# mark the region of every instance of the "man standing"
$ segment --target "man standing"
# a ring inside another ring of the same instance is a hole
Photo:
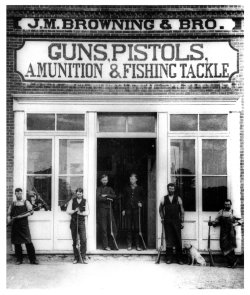
[[[28,221],[28,216],[33,214],[32,206],[28,200],[22,200],[22,188],[16,188],[15,191],[16,200],[9,206],[8,211],[8,223],[12,222],[11,239],[12,244],[14,244],[15,248],[15,254],[17,259],[16,266],[22,264],[23,260],[22,248],[21,244],[25,244],[26,246],[28,257],[31,264],[38,264],[36,257],[35,251],[32,241],[31,243],[31,238]]]
[[[78,263],[80,259],[80,254],[84,264],[88,263],[86,259],[86,247],[87,241],[86,237],[85,216],[89,216],[89,209],[87,200],[83,197],[83,189],[81,188],[77,188],[76,191],[76,197],[70,200],[67,207],[67,211],[66,211],[70,216],[71,214],[71,219],[70,226],[73,243],[74,260],[73,263],[74,264]],[[80,243],[80,253],[78,252],[77,247],[78,235],[79,233]]]
[[[180,197],[175,195],[175,184],[170,182],[167,186],[168,191],[168,195],[164,196],[160,204],[159,211],[161,219],[164,225],[165,232],[166,246],[166,254],[167,258],[166,263],[168,264],[172,263],[173,257],[173,247],[175,247],[176,253],[177,262],[182,265],[183,263],[181,258],[182,254],[181,230],[184,226],[183,227],[184,219],[184,210],[182,200]]]
[[[124,193],[124,208],[122,212],[123,216],[127,215],[127,227],[128,225],[127,239],[128,251],[132,250],[132,242],[133,236],[134,236],[136,248],[137,252],[143,250],[140,248],[139,241],[139,207],[142,208],[145,197],[145,195],[142,187],[138,185],[137,184],[137,176],[135,173],[131,173],[133,174],[130,174],[130,185],[125,188]]]
[[[242,220],[240,218],[236,218],[233,214],[233,210],[231,208],[232,203],[230,199],[226,199],[224,203],[224,209],[220,210],[217,215],[216,219],[210,223],[209,222],[210,227],[211,225],[215,227],[218,225],[222,226],[221,227],[220,234],[220,247],[222,252],[226,259],[228,264],[227,268],[235,268],[237,265],[238,260],[237,260],[234,249],[237,247],[236,242],[236,235],[235,226],[240,225],[242,224]]]
[[[111,238],[111,221],[112,223],[112,229],[114,237],[115,239],[117,231],[115,221],[112,210],[112,204],[116,197],[114,190],[109,186],[107,186],[108,182],[108,176],[104,173],[100,178],[101,185],[97,189],[97,210],[98,222],[100,229],[103,249],[107,251],[110,251],[111,249],[109,245],[113,245],[113,249],[118,250],[114,244],[114,242]]]

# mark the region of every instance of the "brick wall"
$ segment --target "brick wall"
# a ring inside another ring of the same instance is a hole
[[[13,191],[13,159],[14,137],[13,94],[49,94],[88,95],[95,94],[110,95],[121,94],[152,95],[210,95],[234,95],[238,97],[243,96],[243,17],[243,8],[239,6],[218,6],[216,7],[207,5],[197,6],[182,6],[154,6],[137,7],[129,6],[125,7],[113,6],[60,6],[59,8],[54,6],[9,6],[7,9],[7,204],[12,199]],[[233,76],[232,83],[145,83],[138,84],[128,83],[70,83],[66,84],[60,83],[52,83],[22,82],[20,77],[15,71],[15,51],[22,46],[24,40],[33,38],[46,39],[56,38],[66,40],[82,39],[86,38],[95,40],[102,39],[124,39],[135,38],[138,40],[152,39],[159,40],[217,40],[227,40],[231,42],[232,46],[239,50],[239,73]],[[84,31],[75,32],[47,30],[48,31],[22,31],[14,28],[14,22],[19,18],[23,17],[72,18],[163,18],[235,18],[239,28],[232,32],[217,32],[211,31],[207,32],[201,31],[194,32],[190,31],[150,32],[135,33],[118,32]],[[243,144],[244,122],[244,110],[241,114],[241,187],[242,215],[244,208],[244,185],[243,181],[244,173],[244,155]]]

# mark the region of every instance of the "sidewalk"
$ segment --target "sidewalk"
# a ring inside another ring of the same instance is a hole
[[[42,289],[51,288],[70,289],[75,288],[90,291],[93,295],[95,291],[102,295],[105,292],[112,294],[156,294],[157,291],[166,293],[166,290],[170,288],[181,289],[240,289],[244,288],[244,268],[229,269],[224,267],[205,267],[173,264],[169,265],[163,262],[156,264],[151,260],[132,260],[125,257],[115,258],[105,258],[95,259],[91,257],[88,265],[77,264],[73,265],[71,261],[47,261],[41,260],[39,265],[31,265],[26,262],[18,267],[13,262],[7,263],[7,289],[26,289],[35,288]]]

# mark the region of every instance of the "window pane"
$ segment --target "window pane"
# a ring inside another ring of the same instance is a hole
[[[191,139],[192,140],[186,139],[174,139],[176,140],[171,140],[171,174],[195,174],[195,140]]]
[[[170,115],[170,130],[173,131],[197,131],[198,129],[198,115],[192,114],[185,114],[180,115]]]
[[[226,131],[227,129],[227,115],[219,115],[215,114],[211,115],[211,114],[209,115],[200,115],[200,122],[199,120],[200,125],[199,126],[201,131]]]
[[[203,177],[202,180],[202,205],[203,211],[218,211],[223,208],[223,206],[224,202],[227,197],[227,177],[213,177],[207,176],[209,177]]]
[[[51,174],[52,172],[52,141],[49,139],[29,139],[28,141],[27,162],[27,173],[30,174]]]
[[[100,115],[98,116],[99,124],[99,132],[125,132],[126,130],[126,117],[124,116]]]
[[[128,132],[155,132],[155,118],[154,116],[144,115],[141,115],[137,116],[129,116],[128,119]]]
[[[183,202],[184,210],[187,211],[196,211],[196,204],[195,199],[196,201],[195,186],[195,177],[192,176],[188,177],[179,176],[177,177],[172,176],[170,181],[176,184],[176,195],[180,196],[182,198]]]
[[[33,114],[29,113],[31,114],[27,114],[27,130],[55,130],[55,115],[53,114]]]
[[[227,144],[226,140],[222,139],[207,139],[202,141],[202,173],[208,175],[223,175],[227,174]]]
[[[45,202],[45,206],[42,206],[41,210],[45,210],[45,208],[49,210],[51,210],[51,176],[27,176],[27,199],[32,202],[31,198],[31,193],[32,191],[39,195],[42,200],[41,200],[40,204],[44,204]]]
[[[62,174],[82,174],[83,172],[83,140],[75,140],[63,139],[59,141],[59,173]]]
[[[85,115],[83,114],[58,114],[57,117],[57,130],[84,130],[85,126]]]
[[[67,203],[75,193],[76,189],[79,188],[83,188],[83,176],[63,176],[59,177],[59,193],[58,204],[61,208],[61,210],[65,211],[67,207]]]

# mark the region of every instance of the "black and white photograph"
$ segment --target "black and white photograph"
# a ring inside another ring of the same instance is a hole
[[[87,292],[91,294],[164,294],[171,290],[233,290],[244,291],[245,231],[245,182],[250,181],[245,178],[245,114],[246,56],[244,33],[244,14],[247,8],[240,1],[206,2],[155,2],[99,3],[95,2],[65,3],[6,3],[4,20],[6,27],[4,34],[6,41],[6,84],[2,99],[6,107],[4,111],[6,140],[5,161],[6,172],[2,195],[3,221],[6,248],[2,251],[6,262],[5,287],[6,291],[31,290],[61,292]]]

